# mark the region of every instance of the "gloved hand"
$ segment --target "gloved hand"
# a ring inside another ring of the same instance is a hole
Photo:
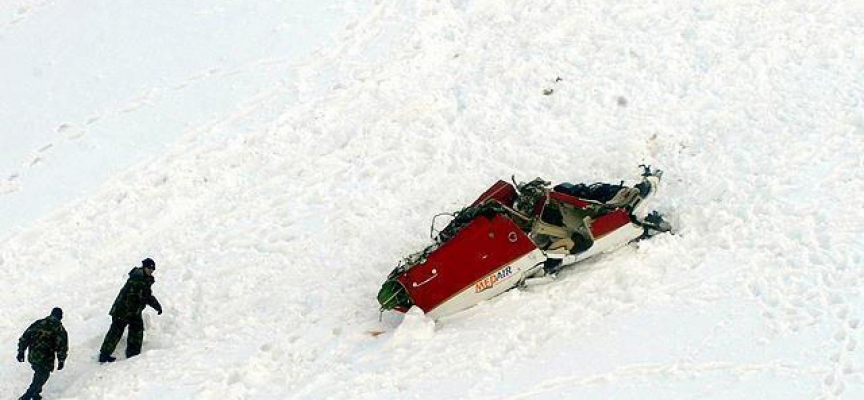
[[[153,308],[157,311],[157,315],[161,315],[163,311],[161,305],[158,305],[158,304]]]
[[[19,352],[16,357],[17,361],[22,362],[26,361],[25,360],[25,357],[24,352]]]
[[[64,366],[64,361],[58,361],[57,370],[63,370]]]

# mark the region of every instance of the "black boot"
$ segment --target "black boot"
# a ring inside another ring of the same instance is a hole
[[[99,362],[102,363],[108,362],[112,362],[116,361],[116,358],[106,353],[101,353],[99,356]]]
[[[42,399],[41,395],[35,395],[30,393],[30,391],[26,391],[19,399],[20,400],[40,400]]]

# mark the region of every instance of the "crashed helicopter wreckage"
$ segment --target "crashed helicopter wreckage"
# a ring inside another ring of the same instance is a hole
[[[631,187],[620,184],[595,183],[591,185],[563,183],[549,189],[550,183],[539,178],[526,183],[498,181],[469,206],[453,214],[453,220],[436,235],[433,222],[433,244],[422,250],[403,259],[389,275],[377,296],[382,312],[389,310],[404,312],[416,305],[434,320],[458,312],[522,284],[528,279],[555,275],[561,268],[624,245],[638,239],[669,231],[670,227],[656,211],[644,215],[646,203],[655,195],[662,175],[662,171],[643,166],[642,181]]]

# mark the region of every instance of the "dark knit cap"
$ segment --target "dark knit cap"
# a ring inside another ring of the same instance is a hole
[[[142,267],[147,268],[154,270],[155,270],[155,262],[150,258],[144,258],[146,259],[142,260]]]
[[[56,307],[54,308],[53,308],[50,315],[58,320],[62,320],[63,316],[63,311],[61,308],[57,307]]]

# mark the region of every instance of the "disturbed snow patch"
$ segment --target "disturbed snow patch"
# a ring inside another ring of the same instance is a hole
[[[435,329],[435,323],[432,319],[425,315],[422,310],[415,306],[406,313],[402,322],[397,328],[393,336],[392,343],[395,344],[409,343],[414,341],[431,339],[434,335]]]

